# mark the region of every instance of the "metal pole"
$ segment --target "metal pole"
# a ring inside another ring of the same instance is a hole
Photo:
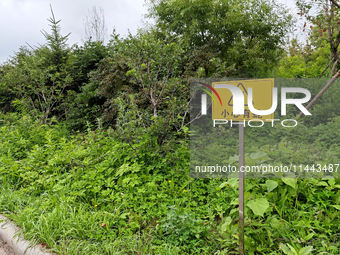
[[[241,172],[241,167],[244,166],[244,125],[243,127],[244,122],[242,122],[242,125],[240,122],[239,129],[239,180],[239,254],[242,255],[244,254],[244,174],[245,173]]]

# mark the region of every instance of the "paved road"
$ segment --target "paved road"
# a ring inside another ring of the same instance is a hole
[[[1,238],[0,240],[0,255],[15,255],[14,251],[13,250],[10,246],[8,246],[6,242],[4,242]]]

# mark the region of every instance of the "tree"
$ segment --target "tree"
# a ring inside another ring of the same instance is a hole
[[[330,67],[330,75],[333,76],[340,67],[339,62],[340,54],[339,56],[340,34],[340,7],[339,3],[335,0],[296,0],[296,4],[300,11],[298,14],[306,18],[311,24],[311,38],[313,43],[315,47],[320,47],[325,41],[328,43],[330,51],[330,61],[328,65],[324,66],[324,72]],[[305,22],[304,27],[308,26]]]
[[[51,23],[49,25],[51,28],[51,34],[48,33],[44,30],[41,31],[45,38],[47,42],[46,46],[50,49],[51,53],[46,60],[51,64],[55,65],[57,69],[59,72],[63,65],[67,62],[68,56],[70,52],[70,48],[68,48],[67,43],[68,38],[71,33],[67,34],[66,36],[62,36],[60,32],[60,27],[59,22],[60,24],[61,20],[56,21],[52,8],[50,5],[52,17],[47,20]]]
[[[12,101],[16,98],[16,94],[10,89],[4,81],[5,75],[8,65],[8,64],[3,63],[5,64],[0,65],[0,112],[4,113],[13,111],[15,110],[12,104]]]
[[[92,6],[92,10],[91,11],[89,10],[85,20],[84,23],[85,31],[85,35],[87,40],[93,39],[96,41],[101,41],[103,44],[107,36],[107,27],[106,27],[104,11],[100,6],[98,10],[96,6]]]
[[[197,72],[212,57],[201,49],[196,47],[189,52],[183,50],[182,45],[168,39],[160,39],[154,31],[140,31],[134,36],[130,34],[127,38],[114,37],[109,46],[110,50],[109,56],[101,60],[97,69],[90,74],[90,82],[86,87],[90,88],[94,95],[97,91],[104,99],[102,121],[106,124],[112,125],[124,140],[130,143],[137,140],[141,132],[146,132],[157,140],[158,144],[163,145],[172,138],[181,135],[190,121],[190,106],[188,100],[190,96],[190,77],[196,76]]]
[[[292,17],[282,5],[275,4],[273,1],[266,1],[248,0],[240,2],[235,0],[175,0],[171,1],[163,0],[149,0],[148,2],[150,17],[155,19],[157,28],[164,33],[180,38],[188,47],[208,45],[212,51],[217,52],[220,59],[225,62],[230,66],[235,65],[235,70],[234,75],[242,76],[247,75],[253,76],[258,72],[260,68],[267,68],[278,61],[287,34],[292,23]],[[209,67],[205,66],[206,75],[209,75]]]
[[[72,93],[73,77],[73,61],[71,51],[67,46],[66,42],[69,35],[61,36],[59,22],[55,18],[51,7],[52,16],[49,20],[52,32],[49,35],[46,31],[42,31],[47,41],[46,45],[33,49],[22,48],[8,64],[4,66],[4,74],[1,80],[7,87],[19,97],[14,104],[19,105],[27,111],[36,119],[44,124],[48,123],[49,117],[56,116],[58,119],[67,115],[68,109],[68,94]]]
[[[288,54],[281,59],[279,64],[277,68],[274,68],[273,73],[270,75],[279,78],[315,78],[328,77],[329,74],[325,68],[330,62],[330,53],[329,44],[325,41],[318,47],[314,47],[309,40],[305,43],[299,43],[295,38],[289,47]]]
[[[76,129],[80,129],[84,128],[87,122],[95,123],[96,119],[100,118],[102,114],[103,105],[106,99],[98,93],[98,84],[94,82],[91,82],[91,72],[95,72],[99,65],[100,61],[108,56],[108,48],[100,42],[87,40],[81,47],[76,46],[73,51],[74,55],[74,62],[75,70],[77,70],[77,76],[76,81],[78,84],[79,89],[72,99],[72,106],[68,113],[68,123],[71,128]],[[99,66],[103,68],[103,65]]]

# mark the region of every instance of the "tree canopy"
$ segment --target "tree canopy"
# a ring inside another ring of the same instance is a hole
[[[254,76],[258,73],[260,68],[265,68],[277,62],[279,57],[287,35],[290,30],[292,23],[292,17],[284,6],[278,4],[272,1],[263,1],[247,0],[242,2],[233,0],[218,0],[214,1],[208,0],[148,0],[149,12],[149,17],[154,18],[156,22],[155,26],[159,31],[181,39],[188,47],[208,45],[212,51],[217,52],[220,59],[227,62],[229,66],[234,65],[235,70],[234,75],[245,76],[245,75]]]

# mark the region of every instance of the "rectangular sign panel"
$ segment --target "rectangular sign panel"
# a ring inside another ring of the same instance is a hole
[[[271,122],[270,119],[274,119],[274,113],[267,115],[263,115],[263,116],[252,113],[249,109],[248,102],[248,90],[251,86],[253,92],[253,96],[252,100],[254,108],[258,110],[267,110],[271,108],[273,99],[272,97],[273,93],[274,83],[274,79],[258,79],[254,80],[242,80],[234,81],[218,82],[212,83],[212,86],[220,97],[221,101],[218,98],[216,94],[213,94],[212,115],[212,119],[230,120],[234,121],[253,120],[257,119],[266,122]],[[233,95],[229,89],[223,88],[216,88],[216,84],[225,84],[234,85],[242,91],[244,98],[244,114],[234,114],[233,109],[234,104],[234,100]]]

